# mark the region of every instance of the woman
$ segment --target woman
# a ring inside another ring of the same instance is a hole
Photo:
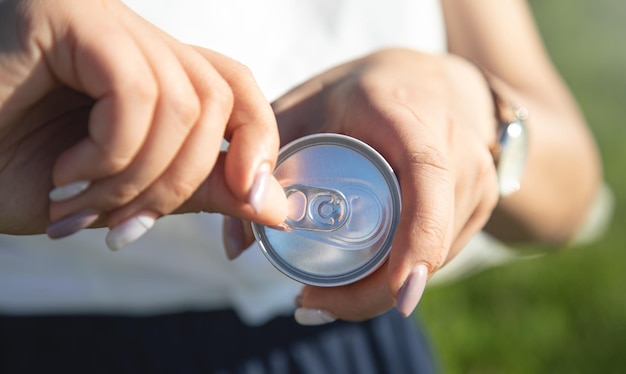
[[[458,254],[483,229],[501,240],[561,243],[572,237],[583,223],[601,182],[600,167],[595,145],[572,98],[548,60],[526,4],[522,0],[466,2],[452,0],[392,1],[240,2],[126,2],[130,8],[118,2],[13,0],[3,2],[2,80],[0,94],[1,171],[3,202],[0,221],[1,241],[3,331],[7,370],[21,371],[37,364],[75,369],[191,371],[348,372],[426,372],[434,370],[426,343],[407,318],[417,305],[429,277]],[[359,138],[377,149],[392,165],[401,184],[403,208],[389,261],[363,281],[336,288],[303,287],[281,275],[254,249],[243,252],[251,241],[247,220],[273,225],[283,221],[287,209],[282,189],[271,175],[279,143],[317,132],[337,132]],[[496,166],[499,123],[507,120],[505,111],[522,105],[528,112],[529,148],[520,190],[500,199]],[[227,214],[223,247],[219,244],[220,216],[211,214],[163,217],[169,214],[201,211]],[[81,228],[109,226],[106,242],[116,253],[102,249],[102,231]],[[20,359],[24,350],[43,358],[37,362]],[[39,236],[14,236],[46,232],[58,242]],[[222,138],[229,140],[228,152],[220,153]],[[319,327],[298,327],[288,315],[294,312],[298,323]]]

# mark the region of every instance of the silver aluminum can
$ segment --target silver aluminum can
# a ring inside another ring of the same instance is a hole
[[[392,169],[383,157],[367,144],[351,137],[337,134],[316,134],[295,140],[280,150],[274,174],[286,192],[289,214],[283,225],[274,228],[253,223],[254,234],[264,254],[275,267],[286,275],[302,283],[319,286],[337,286],[352,283],[372,273],[386,260],[400,215],[401,205],[399,184]]]

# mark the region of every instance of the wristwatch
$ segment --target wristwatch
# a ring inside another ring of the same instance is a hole
[[[499,192],[501,196],[507,196],[519,190],[521,186],[521,181],[525,166],[528,150],[528,137],[527,128],[525,122],[528,116],[528,111],[525,107],[513,105],[499,94],[497,87],[501,83],[487,71],[479,68],[485,77],[493,99],[496,119],[498,124],[497,131],[497,143],[491,147],[491,151],[494,161],[497,173]]]
[[[504,118],[505,114],[501,113],[497,137],[498,141],[496,147],[492,151],[497,172],[499,192],[501,196],[509,195],[520,189],[522,176],[524,171],[528,149],[528,136],[525,121],[528,115],[526,108],[522,107],[517,107],[509,110],[512,114],[508,119]]]

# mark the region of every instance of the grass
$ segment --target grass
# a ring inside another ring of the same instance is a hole
[[[609,231],[599,242],[544,257],[538,260],[524,261],[487,271],[457,283],[428,288],[417,311],[431,337],[443,371],[449,373],[626,373],[626,233],[622,228],[626,227],[626,176],[623,163],[626,159],[626,50],[623,40],[626,35],[626,2],[606,0],[530,0],[550,54],[582,107],[600,146],[607,181],[616,194],[615,216]]]

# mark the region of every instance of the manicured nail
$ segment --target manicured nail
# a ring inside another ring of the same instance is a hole
[[[397,309],[405,318],[411,315],[419,302],[425,289],[428,277],[428,267],[424,264],[418,264],[409,275],[399,293],[396,306]]]
[[[90,187],[90,181],[79,181],[67,185],[61,186],[55,188],[49,192],[49,199],[54,202],[57,202],[69,199],[78,195]]]
[[[244,240],[244,234],[243,223],[240,219],[233,217],[225,217],[223,231],[223,241],[226,253],[228,259],[232,260],[238,257],[245,249]]]
[[[52,239],[62,238],[68,236],[88,227],[96,221],[99,217],[99,213],[95,211],[86,211],[71,215],[60,220],[51,223],[47,228],[46,233]]]
[[[262,210],[265,199],[267,192],[268,184],[271,173],[271,171],[269,163],[262,163],[259,168],[256,175],[252,186],[250,192],[248,199],[249,204],[252,206],[256,213],[258,213]]]
[[[155,221],[153,217],[145,215],[139,215],[129,219],[114,227],[110,230],[106,237],[106,245],[112,250],[117,250],[135,241],[145,234],[154,225]]]
[[[323,310],[317,309],[299,308],[295,310],[294,317],[297,322],[302,325],[311,325],[309,326],[327,324],[336,321],[337,318],[328,312]]]

